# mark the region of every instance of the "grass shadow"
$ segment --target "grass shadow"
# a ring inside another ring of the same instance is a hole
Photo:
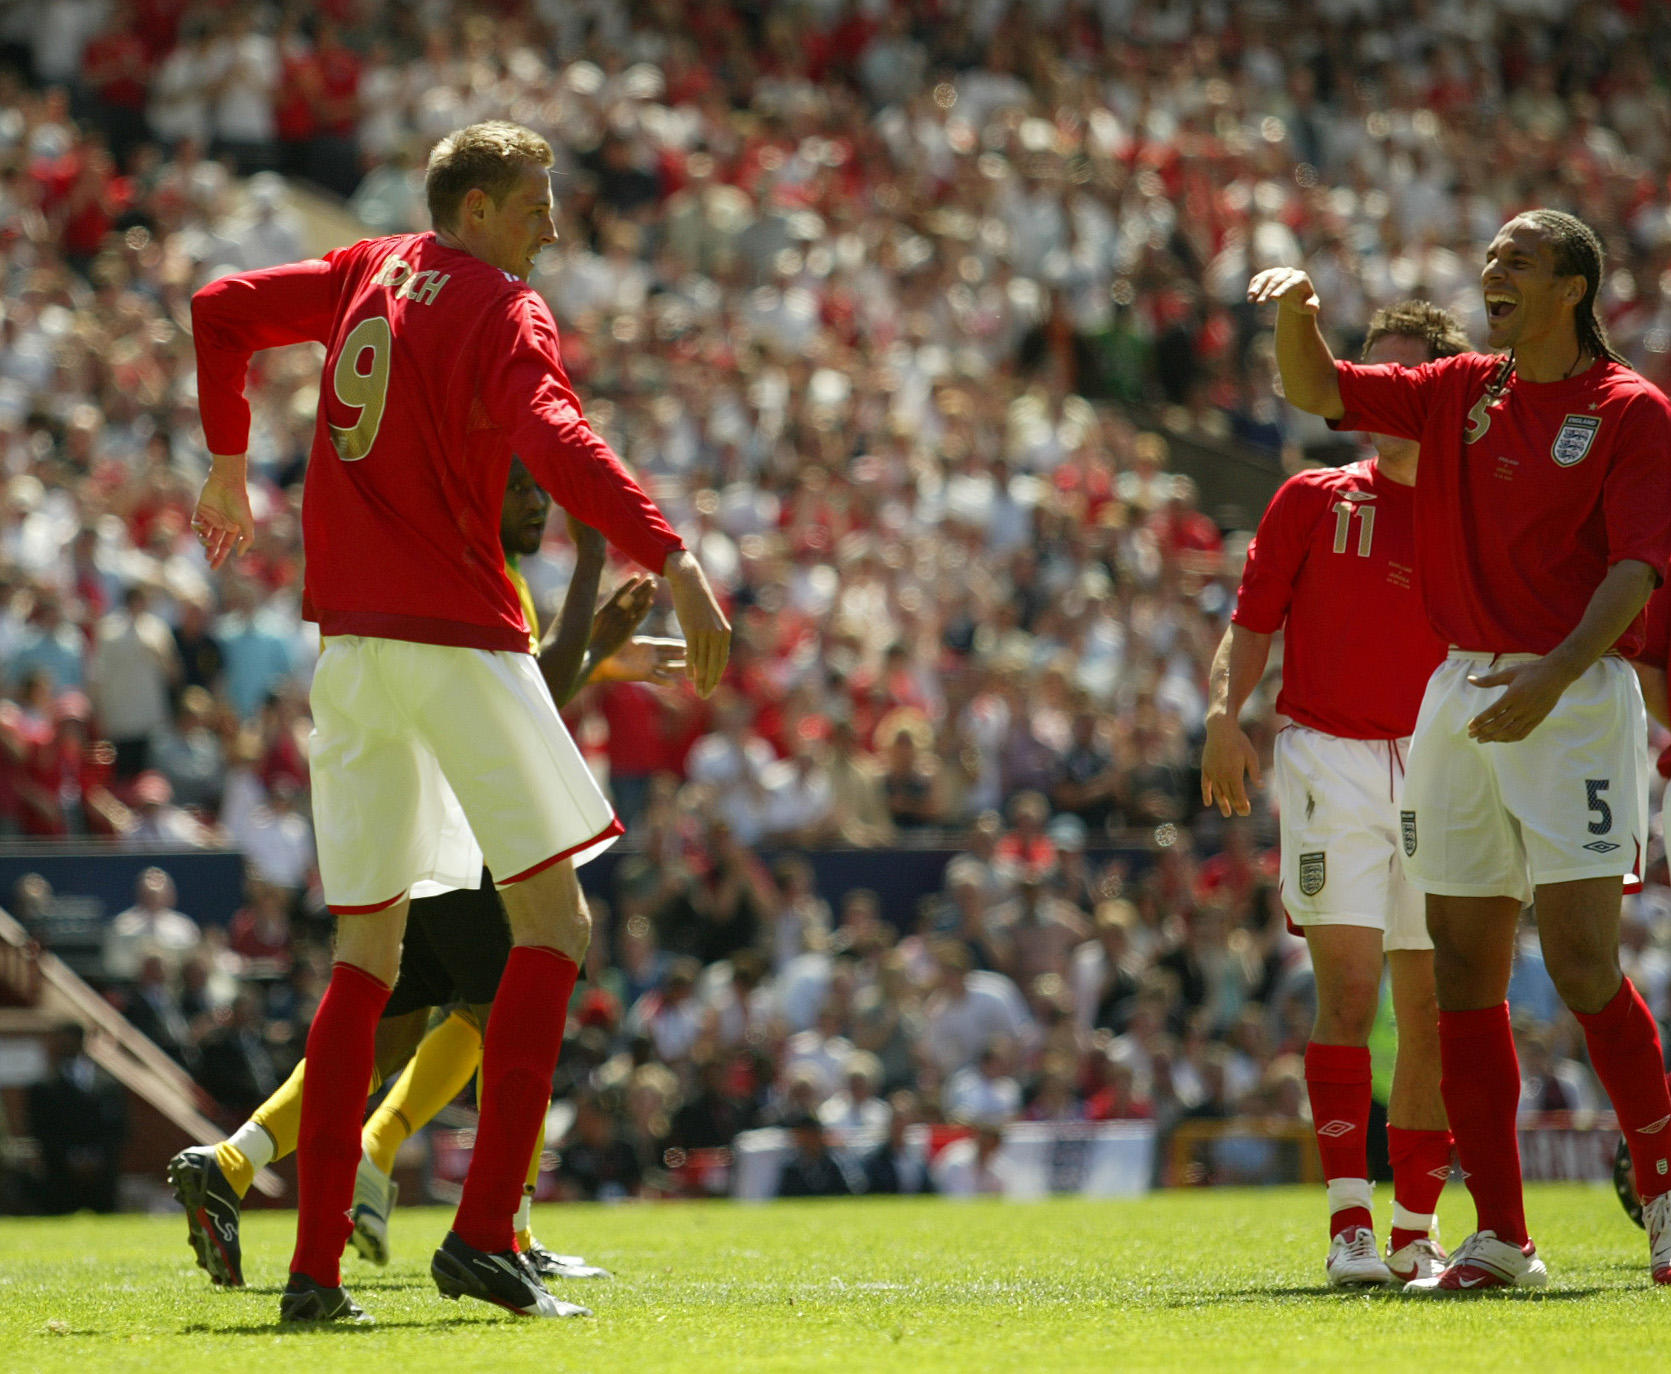
[[[327,1337],[373,1335],[379,1331],[410,1329],[431,1330],[442,1327],[459,1327],[482,1324],[468,1316],[456,1315],[417,1319],[379,1319],[369,1324],[342,1322],[326,1322],[289,1325],[274,1320],[257,1324],[221,1326],[205,1323],[192,1323],[179,1328],[179,1335],[192,1335],[258,1336],[268,1338],[279,1336]]]
[[[1598,1285],[1571,1288],[1494,1290],[1453,1298],[1406,1298],[1398,1288],[1361,1287],[1355,1290],[1344,1290],[1328,1286],[1267,1286],[1225,1291],[1209,1296],[1167,1299],[1161,1306],[1175,1310],[1233,1303],[1255,1303],[1288,1298],[1309,1298],[1320,1301],[1340,1302],[1357,1295],[1379,1302],[1404,1302],[1424,1306],[1480,1301],[1518,1301],[1549,1302],[1585,1299],[1614,1290],[1610,1287]]]

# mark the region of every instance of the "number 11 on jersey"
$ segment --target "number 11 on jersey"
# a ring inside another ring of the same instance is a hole
[[[1339,554],[1347,553],[1350,525],[1355,513],[1360,525],[1356,552],[1359,557],[1370,557],[1374,526],[1375,509],[1372,504],[1341,500],[1332,506],[1337,515],[1333,545],[1333,552]]]

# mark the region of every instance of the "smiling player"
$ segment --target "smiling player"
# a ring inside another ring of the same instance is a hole
[[[1527,1233],[1515,1121],[1520,1084],[1506,993],[1520,908],[1534,897],[1546,968],[1583,1028],[1590,1057],[1628,1139],[1649,1236],[1651,1280],[1671,1284],[1671,1106],[1654,1018],[1618,964],[1621,881],[1637,871],[1646,838],[1645,719],[1641,694],[1627,659],[1642,642],[1642,609],[1671,556],[1671,403],[1612,352],[1594,309],[1602,273],[1602,245],[1586,224],[1563,212],[1535,209],[1506,222],[1487,249],[1481,280],[1495,357],[1471,353],[1409,369],[1336,363],[1318,328],[1319,299],[1304,271],[1279,267],[1252,279],[1250,300],[1277,303],[1276,352],[1287,399],[1346,428],[1369,429],[1421,441],[1416,497],[1417,571],[1428,618],[1452,648],[1428,684],[1413,739],[1400,832],[1408,869],[1423,891],[1435,953],[1444,1100],[1479,1222],[1440,1275],[1406,1285],[1412,1294],[1543,1286],[1548,1274]]]

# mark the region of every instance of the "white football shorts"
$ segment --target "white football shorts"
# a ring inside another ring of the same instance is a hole
[[[326,901],[337,914],[381,909],[421,883],[424,890],[478,886],[483,858],[501,886],[526,877],[566,857],[582,864],[612,844],[622,828],[568,733],[531,655],[349,635],[328,637],[313,677],[311,766],[317,851]]]
[[[1622,877],[1629,887],[1639,875],[1647,837],[1646,715],[1637,678],[1628,662],[1604,656],[1567,689],[1548,717],[1520,742],[1479,744],[1468,737],[1466,724],[1501,695],[1503,689],[1469,685],[1467,676],[1536,657],[1453,650],[1429,680],[1413,738],[1399,833],[1408,871],[1423,891],[1452,896],[1511,896],[1527,904],[1536,885],[1602,877]]]
[[[1398,826],[1407,741],[1348,739],[1292,724],[1278,734],[1274,748],[1274,776],[1281,826],[1281,892],[1284,905],[1295,926],[1348,925],[1382,930],[1384,949],[1429,949],[1423,894],[1408,881],[1400,855]]]

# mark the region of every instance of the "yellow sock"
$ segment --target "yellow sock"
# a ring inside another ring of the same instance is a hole
[[[471,1020],[455,1012],[425,1036],[410,1062],[362,1130],[362,1147],[375,1165],[386,1174],[392,1172],[397,1151],[402,1143],[459,1093],[480,1064],[482,1036]]]
[[[228,1140],[219,1142],[215,1147],[215,1159],[221,1171],[241,1199],[246,1195],[257,1171],[242,1150]]]

